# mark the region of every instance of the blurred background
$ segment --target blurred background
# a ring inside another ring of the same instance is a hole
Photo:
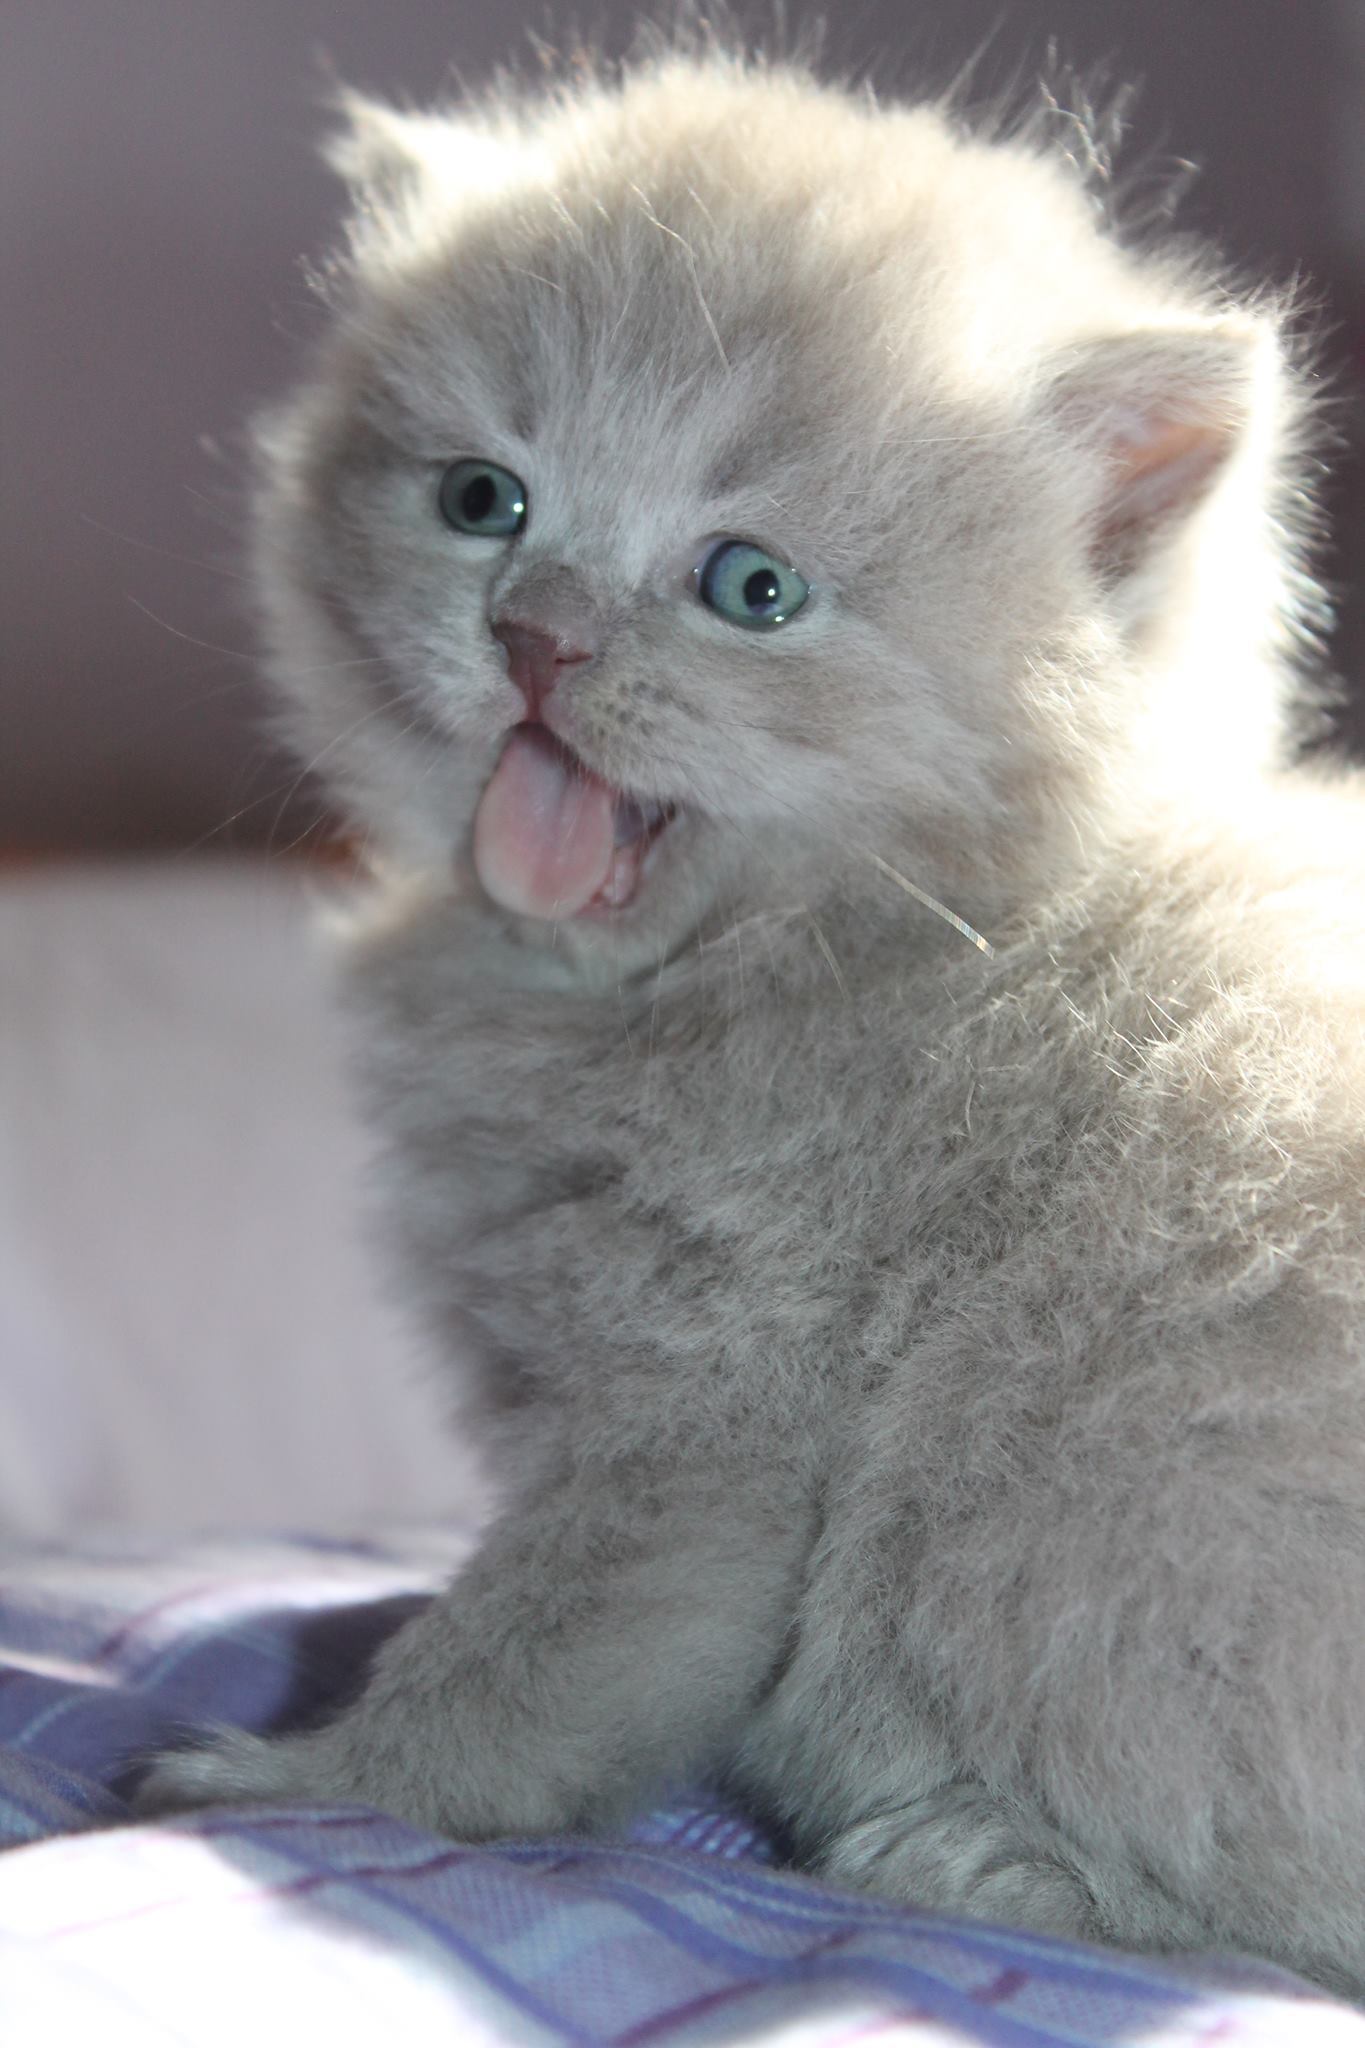
[[[356,1215],[361,1141],[349,1127],[299,864],[260,860],[306,836],[317,807],[262,738],[239,553],[242,422],[283,385],[317,319],[300,266],[334,234],[339,195],[314,153],[329,78],[421,102],[524,52],[528,28],[554,40],[564,17],[538,0],[196,0],[45,0],[7,10],[0,31],[0,397],[3,614],[0,795],[0,1530],[67,1529],[93,1520],[354,1522],[381,1512],[429,1512],[452,1482],[432,1426],[439,1405],[420,1371],[391,1376],[385,1361],[406,1342],[377,1297]],[[1329,576],[1340,595],[1337,661],[1351,684],[1338,744],[1365,746],[1365,0],[866,0],[831,8],[830,58],[891,90],[946,83],[980,45],[983,93],[1040,69],[1051,41],[1067,61],[1140,84],[1131,157],[1200,165],[1180,218],[1258,277],[1305,280],[1340,403]],[[582,15],[619,51],[642,10],[597,0]]]

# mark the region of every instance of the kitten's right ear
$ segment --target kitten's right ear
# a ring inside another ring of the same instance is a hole
[[[361,214],[403,213],[406,203],[431,193],[452,204],[499,192],[515,182],[536,176],[544,168],[535,143],[512,127],[454,109],[438,113],[409,113],[351,91],[343,91],[333,100],[340,124],[323,143],[324,159],[347,182]]]
[[[324,159],[355,193],[393,199],[418,184],[426,173],[430,152],[430,132],[434,124],[429,117],[408,114],[357,92],[343,89],[333,101],[341,125],[323,141],[322,152]]]

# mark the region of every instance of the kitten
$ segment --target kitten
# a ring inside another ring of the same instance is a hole
[[[1273,303],[1234,299],[1184,253],[1131,247],[1040,128],[974,136],[938,108],[887,106],[717,53],[672,54],[553,96],[419,118],[354,100],[334,158],[356,191],[349,246],[327,285],[335,316],[304,387],[264,430],[256,562],[285,722],[391,877],[352,952],[367,1088],[388,1148],[388,1207],[413,1297],[454,1361],[504,1489],[501,1513],[467,1572],[382,1653],[365,1695],[327,1728],[271,1742],[237,1735],[155,1767],[144,1799],[359,1798],[457,1838],[601,1827],[680,1774],[709,1771],[785,1827],[808,1868],[912,1902],[1140,1948],[1245,1947],[1365,1994],[1365,945],[1365,804],[1348,771],[1289,767],[1297,636],[1315,600],[1289,529],[1306,487],[1302,393]]]

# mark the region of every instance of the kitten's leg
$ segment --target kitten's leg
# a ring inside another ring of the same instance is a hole
[[[843,1524],[828,1523],[814,1553],[784,1668],[749,1720],[730,1766],[733,1786],[786,1829],[802,1862],[822,1875],[915,1904],[1069,1937],[1162,1949],[1205,1944],[1210,1931],[1201,1914],[1170,1894],[1112,1829],[1102,1855],[1055,1820],[1022,1768],[991,1784],[923,1678],[913,1647],[914,1590],[928,1567],[912,1506],[891,1516],[857,1504]]]
[[[1099,1867],[1026,1802],[996,1794],[980,1783],[958,1780],[941,1786],[901,1808],[873,1814],[838,1831],[813,1861],[827,1876],[917,1904],[1061,1936],[1160,1949],[1196,1946],[1208,1938],[1208,1926],[1142,1872],[1108,1863]]]
[[[730,1769],[733,1787],[788,1832],[801,1864],[822,1876],[934,1910],[967,1914],[1081,1939],[1104,1939],[1107,1925],[1083,1858],[1025,1798],[1000,1796],[964,1771],[933,1717],[917,1711],[903,1675],[881,1695],[846,1639],[816,1630],[808,1637],[745,1731]],[[852,1690],[840,1676],[855,1671],[862,1683]]]
[[[456,1582],[384,1646],[364,1694],[333,1723],[312,1733],[268,1739],[228,1733],[208,1748],[165,1755],[152,1768],[139,1795],[140,1810],[255,1799],[359,1800],[428,1828],[469,1839],[602,1824],[660,1777],[708,1760],[727,1741],[778,1657],[811,1531],[796,1499],[757,1496],[752,1475],[585,1467],[500,1523]]]
[[[959,1782],[944,1785],[900,1808],[871,1815],[838,1832],[815,1859],[818,1870],[835,1879],[931,1907],[1082,1938],[1101,1935],[1095,1901],[1055,1832],[1014,1804],[995,1798],[980,1784]]]

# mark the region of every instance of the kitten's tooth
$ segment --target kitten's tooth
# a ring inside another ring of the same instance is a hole
[[[638,888],[644,841],[641,837],[616,849],[609,874],[596,900],[610,908],[623,908],[632,900]]]

